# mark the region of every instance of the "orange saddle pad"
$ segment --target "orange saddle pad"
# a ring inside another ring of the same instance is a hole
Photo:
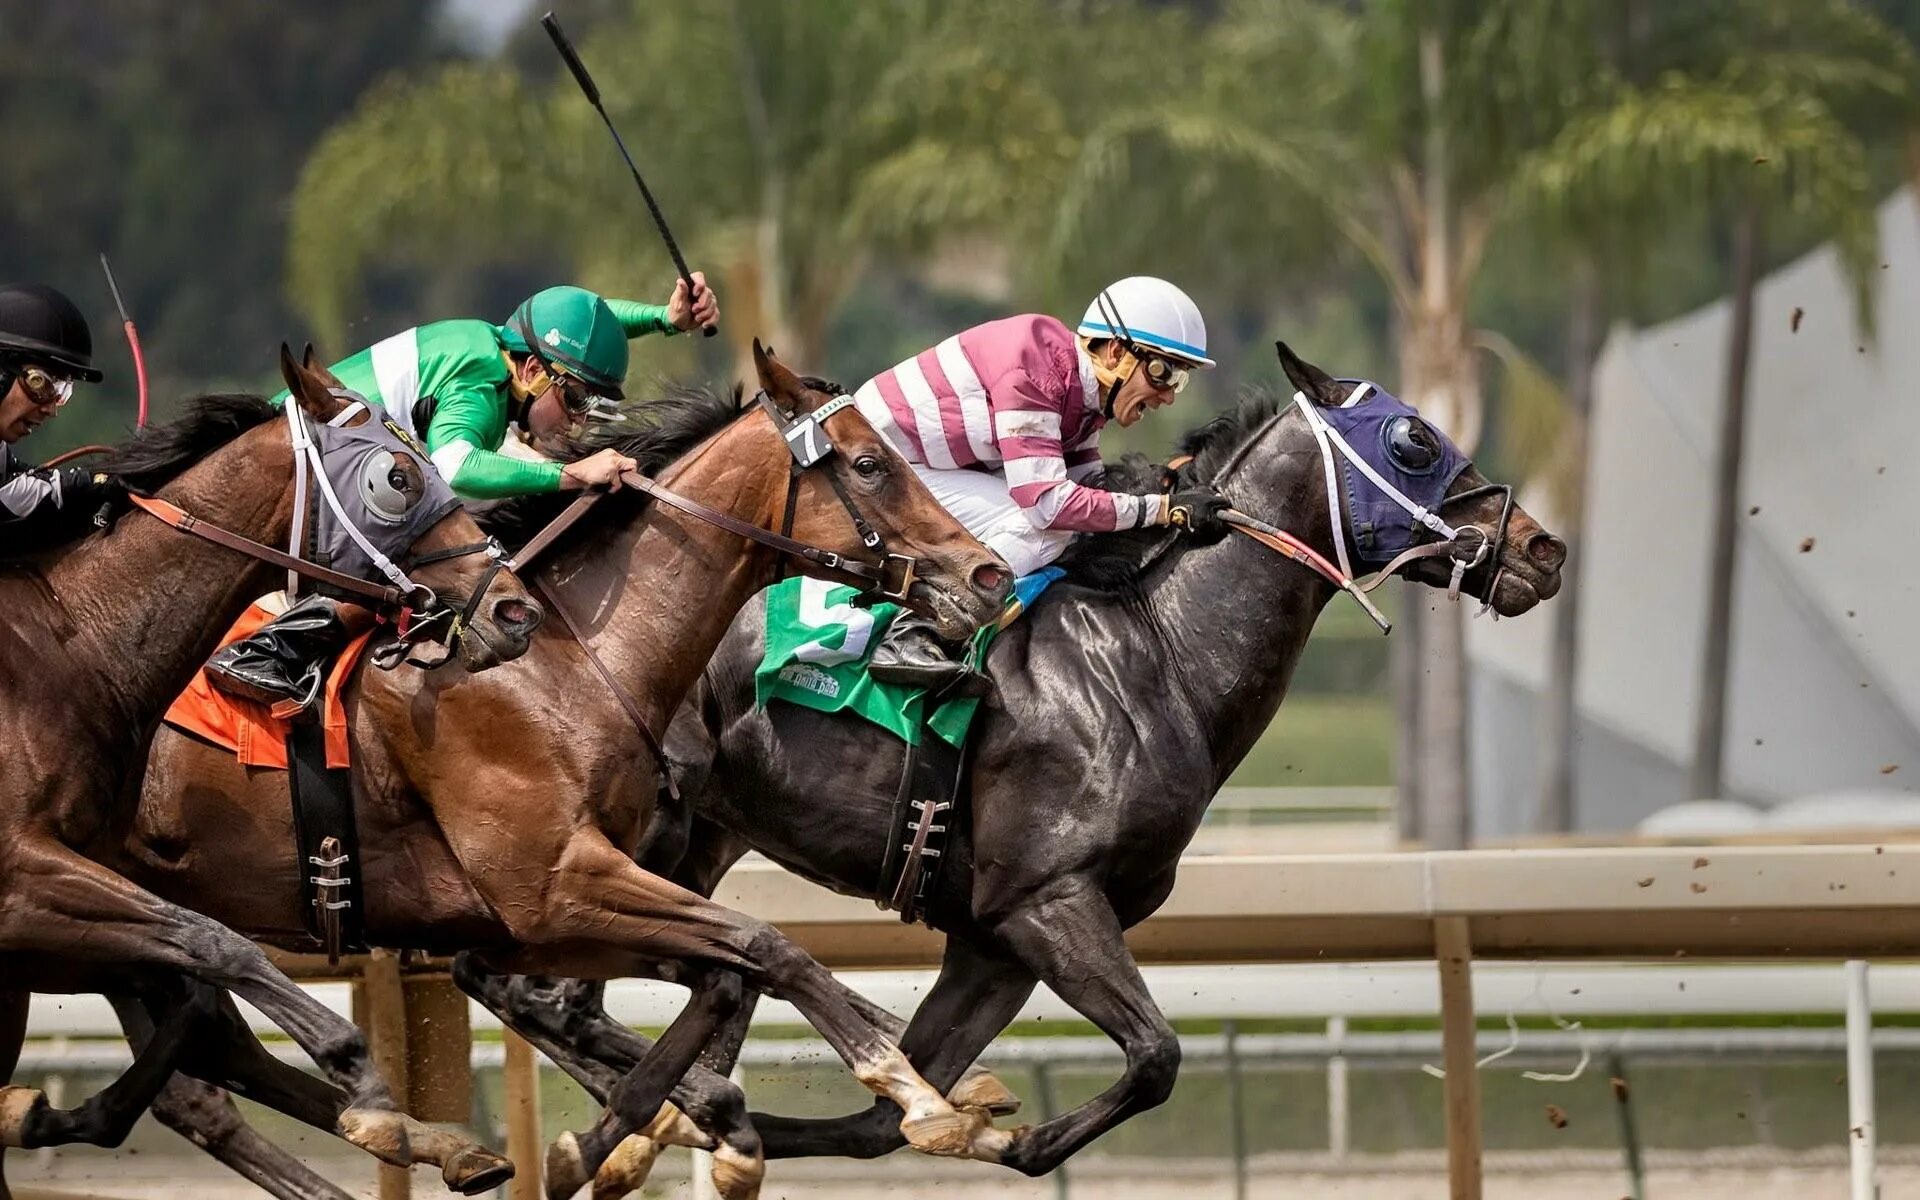
[[[165,723],[232,751],[245,766],[287,769],[286,740],[291,722],[272,716],[267,707],[220,692],[212,686],[203,668],[165,714]],[[346,683],[375,630],[370,630],[354,639],[336,659],[324,688],[323,705],[327,767],[345,768],[350,766],[347,718],[343,696]],[[221,642],[222,647],[248,636],[278,615],[257,601],[245,612]]]

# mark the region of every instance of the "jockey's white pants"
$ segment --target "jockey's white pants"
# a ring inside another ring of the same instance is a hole
[[[932,494],[967,530],[1008,563],[1016,577],[1030,574],[1058,559],[1075,536],[1072,531],[1037,528],[1010,495],[1009,485],[1003,473],[969,469],[935,469],[916,464],[912,467]]]

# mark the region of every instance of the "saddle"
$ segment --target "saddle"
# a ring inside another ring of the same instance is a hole
[[[365,951],[357,830],[352,800],[350,743],[344,695],[346,686],[377,630],[372,628],[349,643],[328,669],[319,722],[297,723],[274,716],[267,707],[214,690],[203,669],[165,714],[164,722],[205,742],[233,752],[246,767],[288,771],[296,844],[302,871],[308,934],[335,964],[342,954]],[[271,601],[255,602],[222,640],[222,646],[249,636],[279,614]]]

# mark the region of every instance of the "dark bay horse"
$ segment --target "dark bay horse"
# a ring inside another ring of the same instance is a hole
[[[511,1173],[510,1164],[468,1141],[414,1124],[398,1114],[358,1031],[279,973],[254,944],[199,913],[164,901],[97,860],[115,857],[129,830],[149,744],[164,711],[250,600],[274,587],[284,572],[231,549],[179,533],[139,510],[67,548],[0,569],[0,914],[0,962],[8,989],[0,995],[0,1061],[11,1073],[23,1031],[26,990],[138,993],[212,1021],[232,1010],[222,988],[252,1001],[309,1053],[332,1081],[322,1124],[389,1162],[438,1161],[454,1185],[489,1187]],[[481,531],[432,477],[428,462],[365,415],[354,416],[325,371],[295,362],[283,346],[280,365],[294,399],[286,416],[253,396],[204,397],[179,423],[145,432],[101,467],[211,525],[269,545],[286,543],[296,510],[293,422],[314,438],[379,445],[393,456],[381,466],[408,513],[389,535],[370,534],[391,557],[482,545]],[[0,1148],[78,1141],[117,1145],[153,1090],[166,1080],[187,1029],[177,1017],[123,1079],[77,1111],[57,1112],[33,1089],[0,1087]],[[479,672],[524,653],[542,613],[512,574],[489,571],[486,555],[461,554],[418,569],[416,581],[459,599],[484,586],[472,626],[457,648],[468,672]],[[192,1064],[224,1081],[223,1064],[209,1055]],[[337,417],[361,432],[317,430]]]
[[[356,761],[354,789],[364,855],[367,939],[380,946],[473,951],[470,967],[601,977],[657,974],[666,959],[699,997],[646,1061],[633,1061],[613,1091],[614,1108],[645,1123],[749,985],[797,1004],[869,1088],[904,1109],[903,1133],[915,1146],[964,1154],[981,1119],[955,1111],[872,1026],[863,1004],[768,924],[737,915],[637,867],[632,854],[653,813],[656,775],[646,742],[577,643],[549,627],[514,669],[449,686],[436,675],[362,673],[351,715]],[[793,456],[768,412],[715,397],[648,404],[654,422],[625,446],[677,492],[763,528],[779,528],[790,511],[793,536],[862,562],[875,555],[858,528],[867,524],[886,550],[919,560],[909,602],[959,637],[998,615],[1010,583],[1006,568],[947,514],[853,407],[836,404],[822,424],[836,451],[813,469],[790,474]],[[625,495],[601,502],[534,570],[647,722],[663,730],[742,604],[789,567],[778,555],[671,506],[627,502]],[[248,772],[228,753],[168,729],[157,737],[125,868],[160,893],[270,942],[300,944],[303,927],[286,783],[274,772]],[[823,386],[803,381],[755,346],[761,386],[780,408],[806,415],[835,400]],[[588,1135],[556,1147],[556,1179],[589,1179],[622,1137]],[[515,505],[528,531],[559,511],[552,497]],[[314,1114],[298,1103],[286,1110],[309,1121]]]
[[[1121,937],[1166,900],[1183,851],[1214,795],[1274,718],[1319,611],[1338,593],[1326,580],[1244,537],[1198,548],[1163,530],[1088,539],[1071,551],[1069,576],[993,645],[988,667],[997,688],[975,720],[964,803],[929,919],[948,936],[943,969],[899,1041],[930,1084],[950,1088],[1042,981],[1123,1047],[1128,1062],[1121,1080],[1086,1104],[1004,1141],[997,1160],[1032,1175],[1047,1172],[1112,1126],[1167,1099],[1177,1075],[1180,1048]],[[642,861],[705,894],[749,847],[839,892],[877,898],[905,747],[893,736],[858,719],[783,705],[756,709],[753,676],[763,651],[764,606],[751,605],[735,624],[676,720],[668,744],[692,810],[678,829],[663,814]],[[1335,519],[1350,538],[1352,525],[1330,506],[1323,462],[1306,410],[1269,396],[1250,400],[1186,437],[1177,487],[1213,482],[1240,510],[1283,526],[1332,560]],[[1556,593],[1566,548],[1467,465],[1435,508],[1491,548],[1459,582],[1502,615],[1520,615]],[[497,980],[490,1002],[597,1095],[646,1042],[605,1017],[593,983]],[[768,1156],[876,1156],[897,1148],[896,1113],[884,1103],[836,1121],[752,1115]],[[730,1087],[723,1078],[744,1032],[744,1009],[674,1098],[701,1125]],[[1334,379],[1280,347],[1287,377],[1320,412],[1343,405],[1355,386]],[[1108,487],[1161,488],[1161,470],[1137,463],[1110,468]],[[1452,583],[1450,558],[1419,558],[1404,573],[1439,588]]]

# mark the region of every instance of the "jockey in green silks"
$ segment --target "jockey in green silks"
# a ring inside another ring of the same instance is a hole
[[[452,319],[405,330],[335,364],[331,370],[346,387],[377,404],[421,446],[456,493],[473,500],[603,486],[614,491],[635,462],[611,447],[569,464],[501,453],[513,427],[540,439],[580,426],[598,403],[620,400],[629,362],[628,339],[655,333],[670,335],[718,321],[718,301],[701,273],[694,273],[692,295],[682,279],[664,306],[607,298],[577,287],[556,285],[522,302],[503,326],[477,319]],[[306,711],[320,695],[326,660],[372,620],[370,612],[317,592],[305,597],[255,634],[220,650],[208,664],[208,679],[221,691],[284,711]]]

